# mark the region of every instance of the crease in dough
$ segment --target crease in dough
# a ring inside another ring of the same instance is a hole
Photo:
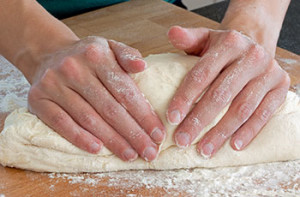
[[[7,166],[43,172],[99,172],[125,170],[140,169],[160,169],[158,170],[203,167],[211,168],[217,167],[247,165],[252,164],[279,161],[295,160],[300,159],[300,103],[299,98],[294,92],[288,92],[286,100],[276,112],[271,119],[254,140],[244,151],[234,151],[230,146],[228,140],[224,145],[220,151],[211,159],[207,160],[198,155],[194,143],[219,121],[226,112],[229,106],[223,110],[214,121],[203,130],[200,135],[189,148],[184,149],[180,149],[175,146],[172,140],[172,135],[176,127],[169,124],[166,119],[165,114],[168,104],[185,75],[195,64],[199,57],[177,54],[158,54],[149,56],[145,59],[149,67],[144,72],[132,75],[132,77],[135,81],[165,125],[168,133],[165,141],[160,148],[161,152],[157,159],[152,162],[146,162],[140,158],[133,162],[124,162],[111,153],[108,149],[104,148],[97,155],[88,153],[76,147],[60,136],[41,121],[36,116],[31,114],[24,108],[17,109],[10,114],[5,121],[4,129],[0,134],[0,162],[3,166]]]

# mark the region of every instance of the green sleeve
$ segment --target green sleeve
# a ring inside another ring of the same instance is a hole
[[[103,7],[127,1],[129,0],[37,0],[46,10],[54,16],[60,19],[86,12]],[[177,0],[164,0],[171,3],[173,3]]]

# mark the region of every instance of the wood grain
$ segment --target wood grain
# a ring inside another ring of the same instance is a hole
[[[133,0],[128,2],[105,8],[64,20],[63,22],[67,25],[80,37],[84,37],[92,35],[101,36],[123,42],[131,46],[139,49],[144,56],[151,54],[169,52],[181,52],[176,49],[168,42],[166,34],[169,28],[173,25],[181,25],[187,27],[197,27],[201,26],[211,28],[218,28],[218,23],[159,0]],[[7,196],[109,196],[111,195],[120,196],[128,194],[136,194],[140,196],[168,196],[168,193],[162,188],[148,189],[144,188],[134,191],[129,188],[124,188],[121,194],[119,188],[109,186],[107,178],[100,179],[101,184],[94,187],[80,183],[69,184],[69,180],[61,178],[49,178],[49,174],[43,173],[39,173],[9,168],[0,166],[0,194],[4,194]],[[276,58],[284,69],[288,71],[291,77],[293,85],[300,83],[300,57],[288,51],[278,48]],[[1,113],[0,118],[2,128],[4,119],[7,114]],[[84,177],[93,178],[94,174],[85,174]],[[185,195],[183,190],[180,195]],[[293,64],[288,64],[292,60]]]

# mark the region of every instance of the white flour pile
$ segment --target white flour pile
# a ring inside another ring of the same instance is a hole
[[[91,194],[91,188],[96,188],[100,186],[115,188],[119,191],[114,196],[133,196],[142,188],[152,189],[157,188],[163,189],[161,195],[168,196],[179,196],[183,195],[194,196],[204,196],[208,195],[221,196],[300,196],[300,160],[295,161],[254,165],[250,166],[228,168],[206,169],[181,170],[175,171],[130,171],[92,174],[60,174],[52,173],[46,175],[52,180],[48,190],[54,192],[59,181],[67,181],[71,184],[77,184],[81,185],[69,194],[72,196],[78,196],[81,194]],[[29,89],[29,85],[21,73],[0,56],[0,91],[1,95],[0,106],[0,112],[8,112],[20,107],[27,106],[27,94]],[[97,196],[104,193],[92,193]],[[4,195],[0,193],[0,197]]]

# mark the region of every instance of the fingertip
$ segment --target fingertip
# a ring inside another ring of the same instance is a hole
[[[173,109],[175,110],[169,110],[171,111],[168,110],[167,114],[166,114],[168,122],[170,123],[168,124],[175,125],[179,125],[179,124],[181,121],[181,114],[179,110],[177,109]]]
[[[147,161],[152,161],[156,159],[157,155],[157,149],[151,146],[147,147],[146,147],[143,152],[143,158]]]
[[[141,54],[138,50],[124,44],[123,43],[112,40],[110,40],[108,41],[111,47],[111,48],[114,52],[119,64],[121,65],[123,69],[130,73],[137,73],[145,70],[147,66],[147,64],[145,60],[143,60],[143,58]]]
[[[165,140],[166,134],[167,133],[163,132],[165,131],[157,127],[153,129],[150,135],[152,139],[153,139],[155,143],[160,144]]]
[[[174,26],[170,28],[167,34],[169,39],[169,40],[173,46],[179,49],[185,49],[189,47],[187,42],[185,38],[187,37],[187,33],[186,29],[179,26]]]
[[[131,59],[128,61],[130,61],[129,65],[130,63],[130,69],[128,69],[128,72],[133,73],[138,73],[143,71],[147,68],[147,64],[146,61],[140,58],[136,57],[135,59]]]
[[[131,162],[137,159],[138,155],[132,148],[130,148],[126,149],[122,154],[124,162],[125,161]]]
[[[244,144],[242,140],[240,139],[235,139],[233,143],[233,144],[235,148],[234,149],[238,151],[242,150]]]
[[[211,142],[207,142],[205,143],[201,143],[197,148],[198,154],[199,152],[201,156],[205,159],[209,159],[213,156],[215,149],[215,145]]]
[[[180,132],[176,132],[174,136],[174,141],[176,145],[180,148],[186,148],[190,145],[191,141],[191,137],[190,134],[185,132],[179,131]]]
[[[95,141],[91,143],[89,147],[89,150],[87,150],[91,153],[95,154],[99,153],[103,146],[103,143],[99,141]]]
[[[167,33],[168,36],[172,36],[176,35],[176,34],[181,32],[181,31],[185,29],[180,26],[173,26],[171,27],[170,27]]]

